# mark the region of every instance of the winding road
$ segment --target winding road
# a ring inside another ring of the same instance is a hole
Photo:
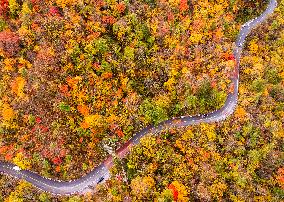
[[[239,67],[241,55],[244,43],[250,31],[258,25],[265,21],[266,17],[272,14],[277,5],[277,0],[270,0],[269,4],[266,10],[258,17],[245,23],[241,28],[240,32],[236,41],[236,47],[234,51],[235,60],[236,64],[231,79],[231,85],[233,85],[233,92],[229,93],[223,107],[211,113],[192,116],[183,116],[164,121],[156,126],[148,126],[138,133],[120,148],[116,151],[116,155],[123,158],[129,151],[131,146],[138,144],[141,138],[147,134],[151,133],[154,134],[169,128],[187,126],[195,124],[218,122],[223,120],[233,113],[237,104],[238,96],[239,72]],[[20,179],[23,179],[29,182],[36,187],[46,192],[56,195],[61,195],[82,194],[92,191],[96,185],[103,182],[110,177],[109,169],[113,164],[113,158],[110,154],[107,159],[103,161],[100,165],[84,176],[72,181],[60,181],[46,178],[35,173],[29,170],[22,170],[16,165],[6,162],[0,162],[0,172],[7,175]]]

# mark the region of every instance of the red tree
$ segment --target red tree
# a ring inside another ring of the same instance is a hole
[[[8,10],[8,0],[0,0],[0,16],[6,16],[6,14]]]
[[[19,47],[19,40],[20,42],[18,35],[17,35],[9,30],[8,31],[4,31],[0,32],[0,49],[4,50],[4,51],[7,55],[9,57],[14,55],[18,52],[20,48]]]
[[[171,184],[167,187],[172,191],[174,199],[176,202],[178,198],[178,191],[174,185],[172,184]]]
[[[179,8],[181,12],[187,11],[189,8],[187,1],[188,0],[181,0],[180,3]]]

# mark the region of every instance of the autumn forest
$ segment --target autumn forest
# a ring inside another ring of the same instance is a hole
[[[231,92],[230,77],[235,67],[234,50],[236,46],[235,42],[242,24],[260,15],[266,8],[268,0],[65,0],[0,0],[0,160],[13,163],[21,169],[28,169],[48,178],[67,181],[76,179],[89,172],[146,126],[153,125],[174,117],[207,113],[221,108],[225,103],[227,94]],[[284,0],[278,0],[278,5],[273,14],[249,34],[245,42],[240,63],[239,97],[235,113],[223,121],[209,124],[205,123],[163,131],[158,134],[149,134],[142,138],[139,144],[134,146],[125,158],[116,157],[108,180],[98,185],[93,192],[84,195],[58,196],[41,191],[27,182],[0,174],[0,202],[50,201],[76,202],[91,201],[153,201],[157,202],[220,201],[244,202],[249,201],[284,201]]]

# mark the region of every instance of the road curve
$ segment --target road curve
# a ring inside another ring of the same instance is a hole
[[[235,67],[231,77],[231,85],[233,85],[233,92],[229,93],[223,107],[211,113],[192,116],[183,116],[164,121],[156,126],[148,126],[138,133],[120,148],[116,152],[117,156],[123,157],[128,153],[131,146],[138,144],[141,138],[147,134],[151,133],[153,134],[169,128],[187,126],[196,124],[218,122],[223,120],[233,113],[237,104],[238,95],[239,73],[239,67],[241,55],[244,43],[247,36],[253,28],[265,21],[268,15],[272,14],[277,5],[277,0],[270,0],[269,4],[266,10],[258,17],[245,23],[241,28],[240,32],[236,41],[236,47],[234,51],[235,61]],[[60,195],[83,194],[92,190],[98,184],[103,182],[110,177],[109,169],[113,164],[113,158],[110,154],[107,159],[103,161],[100,165],[84,176],[72,181],[60,181],[46,178],[28,170],[22,170],[14,164],[0,161],[0,172],[7,175],[20,179],[23,179],[29,182],[36,187],[46,192],[56,195]]]

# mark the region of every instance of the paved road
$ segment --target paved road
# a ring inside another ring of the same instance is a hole
[[[246,38],[250,31],[265,20],[268,15],[272,14],[277,5],[277,0],[271,0],[266,10],[258,17],[244,24],[241,29],[236,42],[237,47],[234,51],[234,54],[236,62],[235,68],[231,78],[231,83],[233,86],[233,92],[228,94],[227,99],[224,105],[221,109],[210,113],[193,116],[184,116],[167,120],[157,125],[156,127],[152,126],[148,126],[138,133],[124,145],[115,152],[119,157],[123,157],[128,153],[131,146],[138,144],[141,138],[147,134],[152,133],[157,133],[168,128],[179,127],[202,123],[207,123],[218,122],[223,120],[233,113],[237,103],[238,95],[239,73],[239,66],[242,49]],[[61,195],[82,194],[93,190],[96,185],[103,182],[110,177],[109,169],[113,164],[112,157],[111,154],[108,158],[86,175],[73,181],[61,181],[50,179],[48,179],[28,170],[22,170],[15,165],[7,162],[0,162],[0,172],[19,179],[23,179],[29,182],[41,190],[57,195]]]

